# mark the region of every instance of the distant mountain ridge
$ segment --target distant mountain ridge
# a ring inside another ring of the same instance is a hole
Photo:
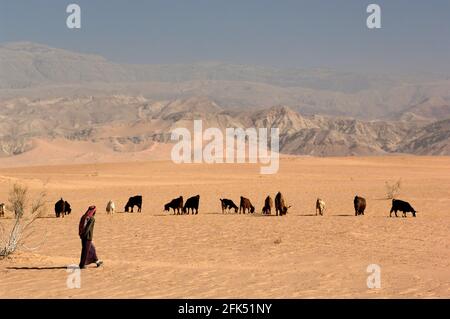
[[[195,96],[206,96],[228,109],[266,109],[276,105],[287,105],[302,114],[309,115],[319,114],[324,115],[350,117],[367,120],[380,119],[398,119],[408,112],[403,118],[423,118],[422,112],[412,109],[425,101],[445,101],[438,111],[426,112],[426,119],[436,120],[449,117],[450,82],[448,78],[433,76],[401,76],[360,74],[329,69],[282,69],[271,67],[229,64],[217,62],[167,65],[138,65],[114,63],[98,55],[84,54],[27,42],[0,44],[0,101],[17,97],[39,98],[43,99],[92,95],[141,95],[152,100],[171,100],[184,99]]]
[[[282,87],[301,87],[314,89],[347,92],[355,92],[368,89],[375,85],[381,85],[378,77],[324,69],[305,70],[295,69],[280,69],[268,67],[229,64],[217,62],[186,64],[162,65],[137,65],[113,63],[98,55],[78,53],[29,42],[7,43],[0,46],[1,69],[8,75],[8,79],[1,77],[0,88],[24,88],[32,86],[56,83],[61,84],[99,82],[111,83],[116,82],[177,82],[201,80],[236,81],[264,83]],[[383,82],[383,87],[390,84]]]
[[[262,110],[230,111],[206,97],[193,97],[185,99],[164,101],[153,101],[140,97],[118,95],[105,97],[80,97],[74,100],[66,98],[33,101],[22,98],[1,104],[0,117],[9,119],[6,125],[0,128],[0,151],[5,157],[29,151],[32,138],[37,138],[92,142],[112,149],[117,152],[128,152],[134,150],[144,150],[154,143],[170,143],[170,134],[173,129],[179,127],[192,128],[194,119],[202,119],[204,128],[217,127],[223,130],[228,127],[278,127],[280,131],[280,152],[287,154],[323,156],[376,155],[395,153],[404,153],[424,155],[450,155],[450,120],[420,123],[404,121],[365,121],[349,118],[341,118],[326,116],[303,116],[291,108],[281,105]]]

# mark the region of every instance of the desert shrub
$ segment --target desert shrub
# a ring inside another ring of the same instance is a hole
[[[14,184],[10,192],[8,200],[8,209],[14,213],[14,220],[9,231],[6,231],[4,227],[0,223],[0,259],[8,256],[15,252],[18,248],[27,247],[27,241],[35,232],[33,225],[36,220],[41,214],[43,212],[45,204],[45,193],[43,192],[33,200],[28,211],[26,210],[28,201],[28,189],[25,187],[18,184]]]
[[[8,203],[8,207],[7,205],[8,210],[12,211],[13,212],[16,219],[19,218],[23,217],[24,210],[27,203],[27,193],[28,191],[26,187],[23,187],[18,184],[14,184],[12,189],[9,194]]]
[[[392,184],[387,181],[385,182],[386,192],[386,198],[389,199],[394,199],[400,194],[401,184],[401,179],[400,179],[393,183]]]

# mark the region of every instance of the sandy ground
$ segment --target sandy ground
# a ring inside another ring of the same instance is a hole
[[[279,175],[259,175],[259,165],[248,164],[198,165],[176,165],[169,162],[146,162],[14,168],[0,168],[0,201],[6,202],[10,186],[17,181],[28,186],[32,195],[45,188],[47,192],[47,217],[37,220],[35,234],[29,239],[28,248],[44,237],[45,242],[34,250],[23,248],[11,257],[0,261],[0,298],[92,298],[295,298],[328,297],[358,298],[411,297],[450,297],[450,157],[373,157],[366,158],[282,158]],[[105,263],[100,269],[92,267],[81,271],[81,289],[68,289],[66,265],[78,263],[80,248],[77,229],[80,216],[91,203],[99,206],[94,238],[98,253]],[[390,201],[385,200],[385,181],[393,182],[402,178],[401,198],[410,201],[419,212],[417,218],[389,218]],[[174,216],[162,211],[163,204],[181,194],[185,197],[201,194],[200,215]],[[266,194],[275,195],[281,189],[292,208],[286,217],[264,217],[259,214]],[[257,215],[221,215],[219,198],[232,198],[237,204],[240,194],[250,198],[257,208]],[[113,199],[121,212],[128,196],[142,194],[144,198],[142,213],[106,215],[104,208],[109,199]],[[72,203],[73,213],[65,219],[54,219],[53,204],[60,196]],[[378,264],[381,268],[381,289],[368,289],[366,282],[368,275],[366,269],[369,264]],[[366,197],[368,204],[366,216],[354,217],[352,200],[355,194]],[[314,217],[316,197],[324,198],[328,208],[324,217]],[[0,224],[7,228],[12,220],[8,211],[5,219],[0,219]]]

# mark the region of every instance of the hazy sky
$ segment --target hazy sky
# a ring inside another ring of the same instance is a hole
[[[138,63],[184,63],[204,61],[215,61],[288,67],[326,67],[362,71],[420,71],[450,73],[450,0],[386,0],[313,0],[309,1],[269,0],[147,0],[120,1],[116,0],[0,0],[0,42],[31,41],[82,52],[97,53],[117,62]],[[366,6],[371,3],[378,3],[382,9],[382,30],[369,30],[366,26]],[[82,30],[69,30],[66,26],[66,6],[71,3],[80,4],[82,11]]]

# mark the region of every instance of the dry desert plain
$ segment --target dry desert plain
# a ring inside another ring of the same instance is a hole
[[[10,188],[15,181],[28,186],[32,196],[45,187],[47,194],[46,216],[37,220],[34,234],[29,240],[36,242],[45,241],[34,250],[23,249],[0,262],[0,298],[302,298],[325,297],[337,298],[432,297],[450,298],[450,157],[391,156],[387,157],[316,158],[310,157],[282,158],[279,173],[274,175],[260,175],[257,164],[193,164],[177,165],[167,161],[0,168],[0,201],[6,202]],[[81,289],[67,289],[65,266],[78,263],[80,246],[77,229],[80,216],[91,203],[98,206],[94,240],[104,266],[100,268],[91,267],[81,272]],[[400,198],[407,200],[419,211],[416,218],[389,218],[390,201],[385,199],[385,181],[394,182],[400,178],[402,182]],[[200,194],[200,213],[196,216],[174,216],[163,212],[163,204],[181,194],[185,197]],[[281,190],[291,208],[286,217],[261,216],[260,211],[267,194],[274,195]],[[250,198],[257,209],[255,215],[221,214],[219,198],[232,198],[237,204],[241,195]],[[378,264],[381,268],[381,289],[368,289],[366,282],[368,275],[366,269],[369,264]],[[52,204],[61,197],[71,203],[73,211],[66,219],[55,219]],[[121,213],[128,196],[143,194],[143,213]],[[355,194],[366,197],[368,204],[365,216],[355,217],[352,200]],[[315,217],[315,201],[318,196],[327,202],[325,217]],[[104,210],[108,199],[113,199],[120,212],[108,217]],[[6,228],[11,224],[11,213],[7,212],[0,222]]]

